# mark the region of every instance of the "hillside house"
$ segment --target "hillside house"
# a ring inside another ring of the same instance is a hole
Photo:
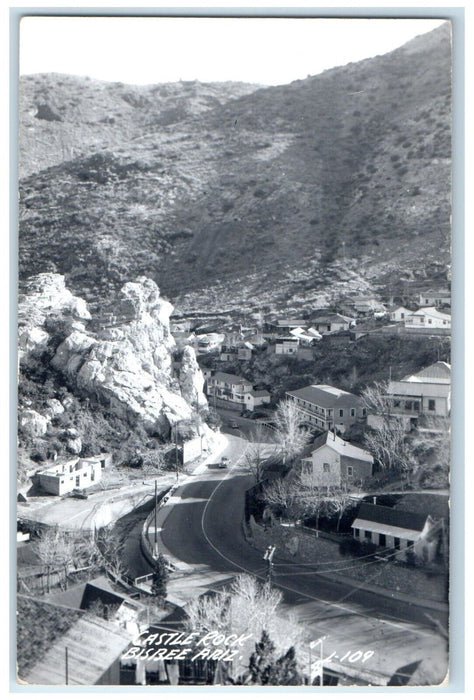
[[[354,538],[360,541],[371,541],[379,548],[395,550],[396,556],[405,558],[408,551],[412,551],[416,557],[425,562],[433,561],[437,553],[440,542],[440,527],[429,514],[404,511],[384,506],[362,502],[358,513],[351,526]]]
[[[372,427],[377,427],[392,416],[402,419],[407,430],[417,426],[420,416],[431,416],[445,418],[450,415],[451,384],[451,368],[449,364],[443,361],[439,361],[413,375],[409,375],[398,381],[390,380],[387,391],[387,395],[390,400],[390,416],[371,414],[367,417],[367,424]]]
[[[280,337],[275,338],[275,354],[280,355],[293,355],[297,354],[300,342],[298,338],[291,335]]]
[[[288,318],[274,321],[270,321],[265,324],[264,336],[275,337],[287,335],[293,330],[297,328],[305,328],[307,324],[305,320],[299,319],[289,319]]]
[[[253,411],[257,406],[270,403],[271,397],[267,390],[255,390],[251,382],[239,376],[223,372],[217,372],[207,380],[207,392],[209,397],[215,397],[221,400],[240,405],[247,410]]]
[[[102,475],[102,471],[110,461],[109,456],[105,455],[100,455],[96,457],[74,459],[63,462],[56,462],[50,466],[36,473],[39,484],[44,491],[53,495],[63,495],[70,492],[75,489],[84,489],[100,482]]]
[[[386,312],[386,308],[382,302],[373,297],[369,296],[360,296],[352,298],[352,303],[354,308],[358,313],[363,315],[372,314],[376,312]]]
[[[374,459],[370,453],[344,440],[333,432],[327,431],[316,439],[311,446],[309,455],[301,460],[302,469],[303,473],[311,474],[315,485],[322,486],[334,486],[338,487],[359,482],[372,475]]]
[[[450,291],[446,289],[436,290],[431,289],[421,292],[419,296],[419,303],[420,307],[437,307],[451,304],[451,295]]]
[[[388,313],[389,311],[389,317],[390,321],[395,322],[404,322],[407,317],[414,313],[413,311],[403,306],[393,307],[389,308]]]
[[[329,385],[310,385],[299,389],[286,392],[286,398],[295,403],[302,416],[302,421],[311,427],[325,431],[335,428],[343,433],[347,428],[361,420],[365,417],[365,410],[360,397],[348,392]]]
[[[298,328],[290,331],[290,335],[299,339],[300,345],[308,347],[313,345],[317,342],[322,339],[322,335],[314,329],[309,329],[306,332],[303,328]]]
[[[405,327],[408,329],[424,329],[429,330],[438,329],[451,330],[451,315],[440,312],[435,307],[431,306],[431,307],[422,308],[415,312],[413,312],[405,318]]]
[[[332,333],[349,330],[349,328],[355,324],[355,319],[337,313],[327,312],[328,313],[323,313],[314,318],[312,324],[312,328],[322,335],[326,335]]]

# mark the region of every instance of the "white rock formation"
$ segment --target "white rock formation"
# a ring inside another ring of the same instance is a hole
[[[183,351],[183,354],[179,376],[179,382],[183,396],[195,409],[200,410],[204,409],[208,407],[207,399],[203,392],[204,380],[203,374],[198,364],[194,349],[190,346],[186,346]]]
[[[47,431],[49,423],[48,418],[31,409],[26,409],[21,412],[19,418],[19,423],[23,433],[32,437],[42,437]]]
[[[66,375],[82,393],[87,393],[103,401],[119,415],[132,421],[140,420],[150,432],[167,436],[172,426],[193,416],[193,406],[206,407],[207,403],[202,390],[203,378],[192,348],[187,348],[180,377],[180,389],[172,376],[172,351],[176,345],[169,328],[169,320],[173,307],[169,302],[161,298],[158,286],[150,279],[142,277],[135,281],[125,284],[118,296],[114,311],[116,323],[94,334],[85,330],[73,329],[57,349],[51,363],[56,370]],[[40,337],[49,310],[56,315],[61,307],[69,314],[88,313],[81,300],[74,297],[66,290],[61,275],[39,275],[39,283],[31,282],[32,298],[22,298],[23,314],[28,308],[31,318],[36,319],[38,326],[29,328],[30,332]],[[59,297],[57,304],[53,298],[55,289]],[[41,297],[41,288],[47,296],[47,302]],[[28,352],[25,345],[26,361]]]

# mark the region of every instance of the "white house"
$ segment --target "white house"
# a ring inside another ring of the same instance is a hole
[[[312,322],[312,329],[323,335],[348,330],[351,326],[355,324],[355,319],[337,313],[327,312],[318,315]]]
[[[106,461],[98,457],[74,459],[63,462],[56,462],[52,465],[36,473],[41,488],[48,493],[55,495],[62,495],[76,489],[82,489],[87,488],[101,481],[103,465]]]
[[[405,327],[408,329],[437,329],[442,328],[446,330],[451,329],[451,315],[440,312],[434,306],[419,309],[417,312],[413,312],[405,318]]]
[[[292,336],[285,336],[283,337],[279,337],[275,339],[275,354],[289,355],[298,353],[299,342],[299,338]]]
[[[437,290],[430,289],[425,291],[421,292],[419,298],[419,303],[421,307],[428,307],[435,306],[450,305],[451,301],[451,295],[450,291],[445,289]]]
[[[428,514],[409,512],[370,503],[363,502],[356,517],[351,526],[354,538],[360,541],[368,541],[385,550],[394,550],[396,557],[406,557],[407,552],[412,551],[415,556],[424,561],[430,561],[434,559],[439,544],[440,530],[432,517]]]
[[[271,398],[269,392],[265,390],[255,390],[251,382],[239,376],[223,372],[217,372],[207,380],[207,392],[210,397],[214,396],[222,400],[240,404],[248,410],[253,410],[257,406],[269,403]]]
[[[362,480],[372,475],[374,459],[370,453],[344,440],[332,432],[328,431],[316,439],[311,448],[311,454],[301,460],[303,474],[311,474],[315,485],[326,486],[340,486]]]
[[[394,307],[389,310],[389,315],[390,321],[397,322],[404,322],[407,317],[414,313],[413,311],[403,306]]]
[[[406,412],[417,415],[423,414],[441,417],[447,417],[450,413],[451,383],[451,367],[447,362],[439,361],[415,374],[406,376],[401,381],[389,381],[388,393],[394,413],[401,412]]]

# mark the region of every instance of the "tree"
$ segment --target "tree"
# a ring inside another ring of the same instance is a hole
[[[290,400],[280,402],[275,413],[274,421],[276,429],[275,432],[275,439],[281,450],[284,462],[288,461],[292,464],[310,439],[310,433],[308,429],[301,425],[302,421],[302,416],[296,404]]]
[[[154,596],[160,599],[165,599],[167,591],[167,584],[169,577],[168,568],[168,563],[162,552],[158,556],[153,573],[151,592]]]
[[[264,469],[268,451],[268,440],[265,435],[263,425],[257,424],[250,434],[243,457],[245,465],[254,477],[256,483],[260,482],[264,477],[265,469]]]
[[[381,424],[372,428],[365,434],[364,439],[365,444],[383,470],[397,473],[404,476],[408,476],[410,472],[417,468],[417,463],[414,457],[412,449],[407,436],[403,419],[397,416],[390,416],[390,420],[383,421]]]
[[[362,401],[367,413],[371,413],[382,416],[387,419],[390,414],[392,407],[390,396],[388,394],[388,382],[378,381],[364,388],[361,394]]]
[[[250,676],[249,681],[254,684],[259,685],[267,685],[272,664],[274,660],[275,646],[271,640],[266,630],[263,629],[260,641],[255,644],[255,650],[250,657],[249,662],[249,672]]]
[[[73,561],[75,556],[75,544],[72,537],[63,531],[56,527],[43,531],[39,539],[35,542],[34,549],[42,563],[44,569],[43,574],[46,573],[47,579],[47,592],[50,593],[51,573],[62,571],[64,576],[64,584],[67,588],[67,577],[69,568]]]
[[[118,578],[122,577],[126,572],[122,557],[124,544],[117,535],[113,533],[111,525],[101,529],[95,544],[93,555],[98,565],[103,567],[115,577]]]
[[[303,680],[297,669],[297,663],[295,653],[295,649],[292,645],[285,654],[280,657],[270,669],[267,685],[303,685]]]

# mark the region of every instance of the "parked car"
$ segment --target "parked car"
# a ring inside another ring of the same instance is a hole
[[[80,489],[73,489],[73,490],[70,495],[71,497],[81,499],[87,499],[88,495],[84,490]]]
[[[240,426],[235,422],[232,422],[230,426],[233,429],[239,429]]]

